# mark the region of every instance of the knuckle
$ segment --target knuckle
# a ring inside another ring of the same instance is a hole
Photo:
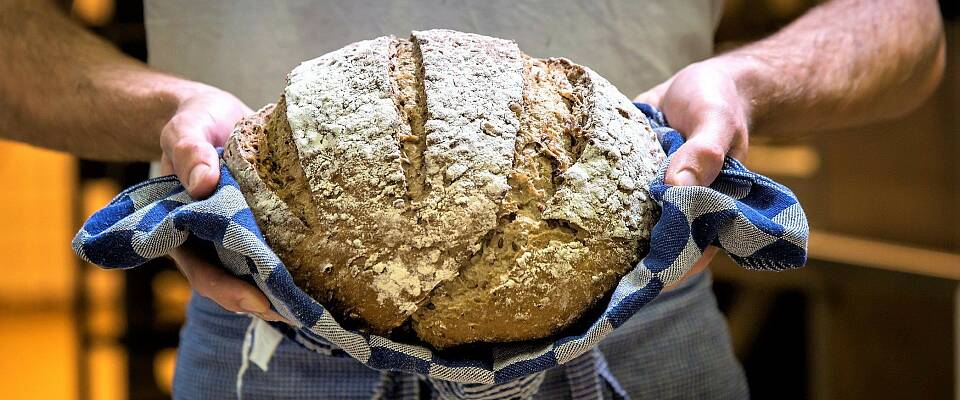
[[[175,132],[172,128],[169,122],[161,130],[160,140],[162,145],[167,145],[172,143],[176,137]]]
[[[181,138],[175,142],[172,147],[172,151],[181,157],[174,157],[177,158],[181,158],[185,156],[189,157],[197,155],[201,152],[202,148],[202,144],[198,141],[187,138]]]
[[[172,131],[177,132],[183,132],[189,129],[194,124],[195,118],[194,118],[188,114],[182,113],[177,113],[169,120],[168,124]]]
[[[728,114],[724,120],[725,128],[732,134],[734,138],[743,138],[747,136],[748,129],[745,120],[739,112],[732,110],[726,111]]]
[[[203,129],[197,125],[197,118],[185,113],[178,113],[172,117],[167,123],[161,133],[161,141],[175,148],[185,142],[198,142],[197,138],[199,129]]]

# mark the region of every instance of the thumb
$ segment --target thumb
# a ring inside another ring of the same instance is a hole
[[[635,102],[645,103],[655,107],[660,108],[663,97],[673,81],[673,78],[671,78],[636,96],[633,100]]]
[[[697,135],[692,137],[678,149],[671,160],[665,175],[665,183],[677,186],[706,186],[712,183],[720,173],[728,147],[716,142],[717,138],[706,135]]]
[[[217,153],[204,131],[210,116],[183,114],[178,114],[164,127],[161,137],[161,145],[166,160],[172,167],[173,171],[192,197],[197,198],[206,197],[213,192],[219,179],[219,161]]]

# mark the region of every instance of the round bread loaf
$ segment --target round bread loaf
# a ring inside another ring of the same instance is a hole
[[[502,342],[542,338],[568,326],[609,292],[645,251],[658,210],[646,189],[665,156],[644,116],[606,80],[589,69],[561,58],[537,59],[524,55],[512,41],[447,30],[414,31],[409,39],[384,37],[358,42],[297,66],[288,76],[288,84],[278,102],[239,122],[228,143],[223,157],[239,183],[265,237],[303,290],[334,313],[340,322],[384,336],[407,324],[422,340],[439,349],[472,342]]]

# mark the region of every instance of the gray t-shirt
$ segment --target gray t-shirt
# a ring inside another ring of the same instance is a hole
[[[286,74],[301,61],[313,58],[353,42],[390,34],[406,37],[411,30],[446,28],[515,40],[523,51],[535,57],[562,56],[594,69],[631,97],[659,82],[689,63],[708,57],[712,51],[713,33],[721,11],[721,0],[422,0],[378,1],[374,0],[328,1],[293,0],[287,1],[146,0],[145,14],[150,64],[157,68],[228,90],[254,108],[276,101],[282,91]]]

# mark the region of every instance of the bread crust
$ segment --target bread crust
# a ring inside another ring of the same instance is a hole
[[[447,30],[414,31],[409,40],[385,37],[359,42],[302,64],[292,71],[280,102],[240,122],[223,155],[238,181],[266,237],[304,290],[334,312],[340,321],[384,335],[406,323],[426,342],[439,349],[472,342],[500,342],[542,338],[570,325],[609,291],[644,250],[658,211],[645,189],[664,156],[645,118],[611,84],[591,70],[564,59],[536,59],[525,56],[512,41]]]

